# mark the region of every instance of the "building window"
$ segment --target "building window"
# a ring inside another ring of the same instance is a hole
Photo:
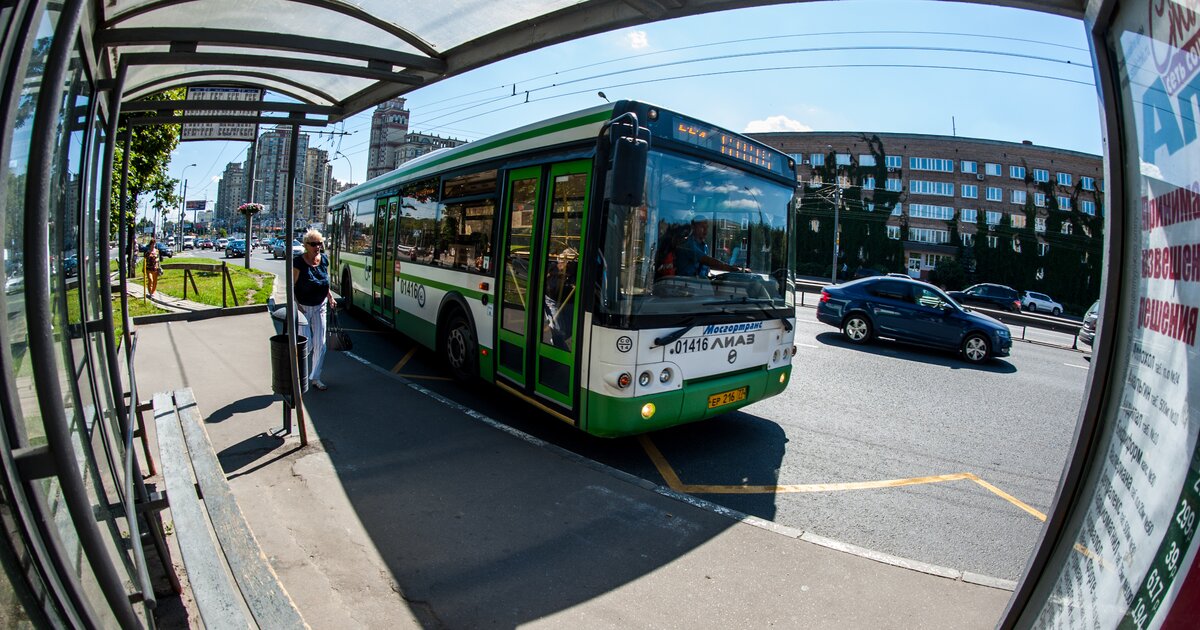
[[[910,203],[909,208],[909,216],[915,218],[935,219],[949,221],[954,219],[955,212],[953,207],[914,203]]]
[[[1013,251],[1017,253],[1022,253],[1022,247],[1020,239],[1014,236],[1011,240],[1011,246]]]
[[[993,176],[997,176],[1001,175],[1001,165],[996,163],[985,163],[985,171],[986,175]]]
[[[875,204],[872,200],[871,202],[865,202],[864,205],[864,209],[869,212],[873,212],[875,209]]]
[[[887,225],[887,238],[894,240],[900,240],[900,226]]]
[[[1038,256],[1045,256],[1049,249],[1049,244],[1044,242],[1038,242]]]
[[[998,247],[998,237],[994,235],[987,235],[987,243],[988,247],[994,249]]]
[[[898,178],[888,178],[885,185],[885,190],[893,192],[902,192],[902,181]]]
[[[1026,190],[1012,190],[1010,199],[1012,203],[1024,205],[1027,199]]]
[[[977,219],[978,209],[969,209],[965,208],[961,210],[961,221],[969,223],[977,223]]]
[[[1000,221],[1001,221],[1002,213],[997,211],[985,211],[985,218],[987,225],[999,225]]]
[[[1091,216],[1095,216],[1096,212],[1096,206],[1094,201],[1081,200],[1080,205],[1080,211]]]
[[[1063,235],[1071,235],[1073,232],[1073,224],[1069,221],[1063,221],[1060,230]]]
[[[885,167],[891,169],[898,169],[902,168],[902,156],[887,155],[885,158]]]
[[[978,174],[978,167],[977,162],[973,161],[962,160],[960,163],[960,172],[967,174]]]
[[[931,244],[943,244],[949,242],[949,232],[946,230],[941,230],[925,228],[919,228],[909,227],[909,241]]]
[[[960,241],[963,247],[973,247],[975,242],[975,234],[960,233]]]
[[[978,186],[973,184],[961,184],[961,197],[971,199],[978,199]]]
[[[1022,166],[1010,165],[1010,178],[1024,180],[1026,173],[1026,169]]]
[[[1058,196],[1057,199],[1058,205],[1060,210],[1066,211],[1070,210],[1072,206],[1071,202],[1071,198],[1067,196]]]
[[[915,170],[945,172],[953,172],[953,161],[951,160],[936,158],[932,158],[910,157],[910,169]]]
[[[1035,217],[1035,223],[1034,228],[1035,232],[1046,233],[1046,219],[1042,217]]]
[[[1094,178],[1085,176],[1081,178],[1081,183],[1083,190],[1090,191],[1095,190],[1095,182]]]
[[[989,201],[996,201],[998,202],[1003,200],[1002,189],[999,187],[987,187],[986,192],[986,199]]]
[[[1072,186],[1072,175],[1068,173],[1063,173],[1059,172],[1061,173],[1057,173],[1057,181],[1058,185],[1065,186]]]
[[[810,222],[810,230],[815,233],[820,233],[820,221],[817,219],[812,219]]]
[[[864,177],[862,189],[867,190],[875,190],[875,179],[872,175],[867,177]]]
[[[892,210],[891,216],[902,216],[902,204],[898,202]]]
[[[850,163],[850,154],[846,153],[836,153],[835,156],[835,161],[836,165],[841,166],[848,166]]]
[[[1027,223],[1025,214],[1015,213],[1009,215],[1011,227],[1016,228],[1025,228]]]
[[[1039,192],[1034,192],[1034,205],[1037,207],[1046,207],[1046,194]]]
[[[859,165],[865,167],[872,167],[876,166],[875,156],[871,154],[860,154],[859,159]]]
[[[952,197],[954,194],[954,184],[950,182],[939,182],[920,180],[911,180],[909,185],[910,193],[943,196],[948,196]]]
[[[825,162],[825,155],[820,153],[812,153],[809,158],[809,162],[811,166],[816,167],[823,166]]]
[[[1048,170],[1044,169],[1033,169],[1033,178],[1035,182],[1049,182],[1049,174]]]

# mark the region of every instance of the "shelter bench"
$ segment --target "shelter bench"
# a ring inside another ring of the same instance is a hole
[[[163,478],[177,541],[196,604],[205,626],[209,628],[309,628],[279,580],[245,520],[228,484],[206,430],[191,388],[172,391],[155,393],[152,401]]]

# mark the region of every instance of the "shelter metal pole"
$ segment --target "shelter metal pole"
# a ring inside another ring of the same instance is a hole
[[[138,627],[143,623],[136,615],[117,569],[103,542],[87,490],[80,473],[72,435],[63,405],[63,394],[59,380],[56,337],[53,326],[54,311],[51,306],[51,281],[60,279],[51,270],[49,256],[29,256],[25,261],[26,302],[28,346],[43,423],[55,470],[74,528],[107,603],[122,627]],[[62,4],[49,54],[44,65],[31,136],[25,199],[24,252],[45,252],[50,239],[50,210],[54,151],[62,108],[62,95],[69,73],[71,55],[78,37],[85,0],[65,0]]]
[[[127,218],[128,188],[132,129],[132,125],[127,124],[123,140],[123,150],[122,173],[120,191],[120,216],[119,220],[120,230],[121,248],[128,248],[119,266],[121,289],[121,303],[123,319],[123,342],[127,361],[132,361],[132,319],[129,315],[128,284],[128,274],[137,270],[131,265],[127,268],[129,262],[135,260],[136,244],[136,236],[127,230],[134,229],[129,227]]]
[[[126,76],[126,66],[122,64],[119,68],[109,98],[109,114],[105,134],[105,151],[101,166],[102,170],[100,236],[104,244],[96,243],[100,247],[99,258],[100,273],[104,277],[101,286],[102,304],[112,305],[112,284],[109,269],[110,264],[108,243],[113,205],[111,200],[112,186],[112,169],[115,153],[116,136],[119,123],[120,101]],[[131,429],[125,424],[128,416],[124,400],[125,391],[120,374],[112,308],[102,308],[106,357],[112,385],[111,389],[117,413],[118,423],[123,435]],[[122,212],[119,224],[121,229],[118,238],[118,261],[125,243],[119,239],[123,236],[125,219]],[[122,282],[123,307],[127,306],[124,297],[124,285]],[[120,269],[124,264],[117,264]]]
[[[297,416],[301,446],[307,446],[307,436],[304,410],[300,388],[299,364],[296,345],[297,339],[296,321],[298,308],[290,268],[284,274],[287,285],[287,300],[288,304],[286,325],[289,337],[289,359],[292,382],[293,402]],[[294,124],[291,129],[285,197],[286,201],[286,223],[285,242],[290,242],[291,227],[294,215],[295,189],[299,132],[299,124]],[[311,338],[306,345],[306,350],[310,351],[313,346]],[[310,321],[310,332],[312,326]]]

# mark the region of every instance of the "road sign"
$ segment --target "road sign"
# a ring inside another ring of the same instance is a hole
[[[253,123],[223,122],[219,123],[188,123],[182,125],[180,141],[219,140],[252,141],[257,137],[257,124]],[[187,100],[213,100],[255,102],[262,100],[263,89],[209,87],[189,87],[187,94]],[[185,111],[185,115],[198,116],[241,116],[256,117],[260,113],[256,111],[220,110]]]

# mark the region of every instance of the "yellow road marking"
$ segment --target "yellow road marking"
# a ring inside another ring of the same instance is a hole
[[[830,492],[888,488],[966,480],[972,481],[1024,511],[1044,522],[1048,517],[1044,514],[980,478],[975,474],[967,472],[908,478],[873,481],[834,483],[777,485],[704,485],[683,483],[661,452],[646,435],[638,436],[639,442],[669,488],[678,492],[689,494],[774,494]]]
[[[400,371],[415,354],[418,348],[419,347],[415,346],[391,369],[392,374],[393,373],[399,374]]]

